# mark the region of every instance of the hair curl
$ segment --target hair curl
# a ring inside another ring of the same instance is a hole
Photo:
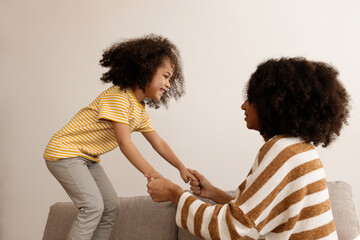
[[[178,99],[185,94],[184,79],[182,71],[181,57],[177,47],[166,38],[158,35],[150,34],[140,38],[136,38],[123,41],[114,44],[109,49],[105,50],[100,61],[101,66],[109,68],[109,70],[102,75],[101,80],[107,83],[111,82],[115,85],[120,86],[120,89],[135,88],[137,86],[144,91],[147,86],[149,85],[156,70],[162,63],[165,57],[169,57],[173,70],[173,74],[170,80],[170,87],[158,102],[148,98],[143,101],[150,107],[158,108],[161,104],[166,107],[170,98]]]
[[[259,116],[260,126],[260,133],[265,136],[272,137],[276,135],[283,134],[302,138],[305,142],[311,142],[316,146],[321,143],[323,147],[327,147],[340,133],[343,124],[348,124],[347,119],[349,115],[349,96],[346,90],[338,79],[338,71],[331,65],[321,62],[309,61],[303,58],[282,58],[278,59],[271,59],[260,64],[257,69],[251,76],[246,88],[246,92],[249,102],[254,103]]]

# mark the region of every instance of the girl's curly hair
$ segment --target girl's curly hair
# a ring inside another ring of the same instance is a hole
[[[340,135],[340,131],[344,123],[348,124],[347,120],[349,115],[349,96],[346,90],[342,84],[338,79],[338,71],[331,65],[321,62],[309,61],[303,58],[282,58],[278,59],[271,59],[260,64],[257,69],[251,76],[246,88],[246,94],[249,102],[254,103],[260,120],[260,133],[265,136],[272,137],[276,135],[283,134],[302,138],[305,142],[311,142],[316,146],[321,143],[323,147],[327,147],[336,137]]]
[[[165,57],[169,57],[173,70],[173,74],[170,80],[170,87],[158,102],[152,99],[145,99],[144,101],[148,106],[157,108],[161,105],[167,106],[168,102],[171,97],[178,99],[185,94],[184,80],[180,55],[177,47],[166,38],[158,35],[151,34],[140,38],[130,39],[113,44],[109,49],[105,50],[100,61],[101,66],[109,68],[109,70],[102,75],[101,80],[107,83],[111,82],[123,89],[138,87],[144,91],[147,86],[149,85],[156,70],[162,63]]]

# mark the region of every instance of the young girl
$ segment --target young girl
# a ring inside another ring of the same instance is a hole
[[[202,175],[195,171],[191,171],[198,179],[200,184],[192,184],[193,193],[213,200],[219,204],[213,206],[203,202],[165,178],[150,180],[148,184],[148,192],[155,201],[171,200],[178,205],[176,219],[178,225],[196,235],[206,239],[272,239],[276,240],[301,239],[337,239],[336,231],[331,209],[325,174],[322,163],[314,146],[321,144],[325,148],[339,135],[343,124],[347,123],[349,98],[347,92],[337,78],[338,73],[333,67],[325,63],[309,61],[302,58],[272,59],[260,64],[249,80],[247,87],[247,99],[241,107],[244,111],[247,128],[259,131],[265,141],[257,156],[254,164],[247,177],[238,188],[234,197],[214,186]]]
[[[148,177],[157,178],[162,177],[144,158],[139,152],[131,140],[129,134],[135,131],[141,132],[154,149],[166,160],[180,171],[180,175],[185,182],[196,179],[186,168],[163,139],[156,132],[152,126],[148,115],[145,109],[145,104],[157,108],[161,105],[166,105],[171,97],[177,99],[184,94],[184,83],[179,53],[176,47],[166,38],[154,35],[149,35],[142,38],[133,39],[115,44],[103,53],[103,57],[100,61],[101,66],[109,68],[107,72],[103,74],[101,80],[107,83],[112,82],[113,86],[104,91],[89,105],[78,112],[69,123],[52,137],[45,151],[44,157],[49,170],[60,183],[79,210],[77,217],[73,224],[67,239],[90,239],[97,227],[96,236],[92,239],[109,239],[118,211],[118,197],[113,187],[101,166],[99,156],[119,146],[124,155],[139,171]]]

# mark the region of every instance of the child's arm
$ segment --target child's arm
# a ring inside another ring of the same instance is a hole
[[[110,122],[112,123],[113,131],[114,129],[116,139],[122,152],[133,165],[141,172],[145,175],[150,176],[154,178],[158,178],[163,176],[157,172],[143,157],[138,150],[131,140],[130,135],[129,126],[125,124],[114,122]]]
[[[189,172],[182,162],[181,162],[169,146],[156,132],[157,131],[154,131],[150,132],[144,132],[142,133],[143,135],[156,151],[168,162],[179,170],[182,178],[186,184],[189,180],[197,182],[197,180],[195,176]]]

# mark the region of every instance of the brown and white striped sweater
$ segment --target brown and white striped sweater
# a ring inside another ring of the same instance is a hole
[[[276,136],[266,142],[260,150],[253,166],[246,179],[237,189],[234,200],[224,205],[211,205],[203,202],[187,192],[183,193],[179,200],[176,217],[177,225],[200,237],[207,239],[272,239],[276,240],[289,239],[337,239],[336,231],[331,208],[324,170],[318,155],[313,145],[304,142],[297,138],[292,138],[281,136]]]

